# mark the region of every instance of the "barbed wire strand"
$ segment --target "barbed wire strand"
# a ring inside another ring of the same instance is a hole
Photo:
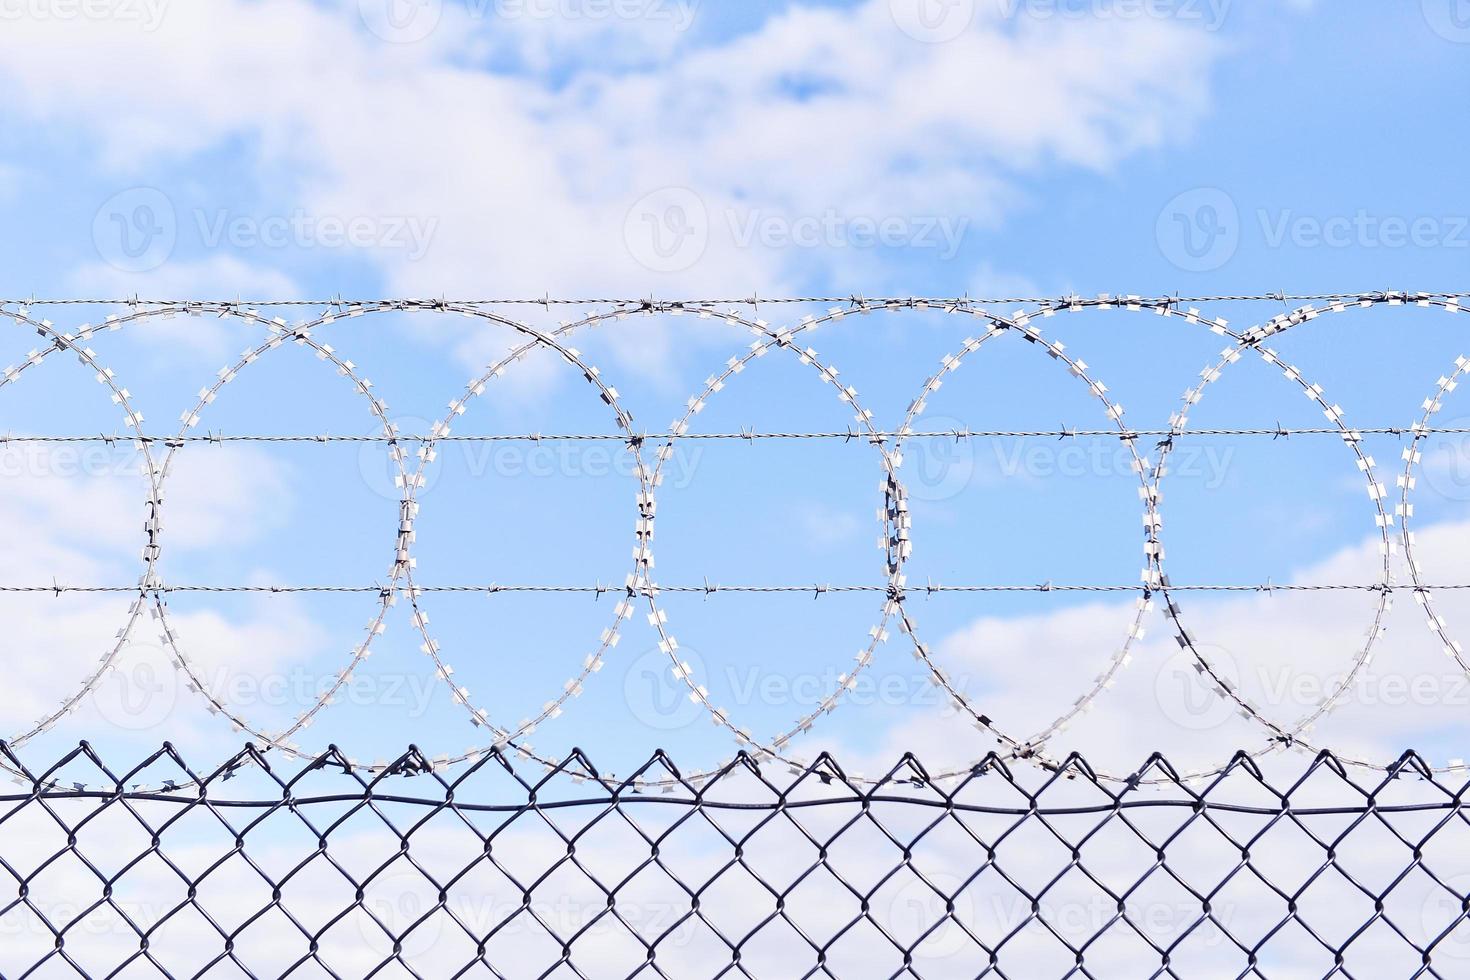
[[[960,429],[905,432],[881,431],[871,434],[855,430],[790,432],[748,430],[704,433],[640,432],[634,440],[620,433],[504,433],[429,435],[411,433],[383,434],[214,434],[174,436],[103,434],[0,434],[0,446],[12,443],[68,444],[89,443],[113,444],[124,443],[163,445],[242,443],[448,443],[594,441],[633,444],[664,439],[683,441],[833,440],[847,443],[873,440],[1017,438],[1108,438],[1123,441],[1140,438],[1247,437],[1288,438],[1303,435],[1343,435],[1340,427],[1215,428],[1181,431],[1166,429],[1088,429],[1065,427],[1055,429],[1013,430]],[[1431,435],[1470,435],[1470,426],[1440,426],[1353,426],[1352,433],[1416,438]]]
[[[845,593],[912,594],[1038,592],[1132,593],[1153,594],[1158,588],[1140,584],[1084,584],[1044,582],[1038,583],[944,585],[940,583],[899,587],[883,584],[769,584],[747,585],[698,584],[619,586],[607,584],[465,584],[390,586],[376,584],[354,585],[211,584],[151,585],[70,585],[58,584],[0,585],[0,593],[93,594],[258,593],[310,593],[379,594],[385,592],[430,594],[439,593],[550,593],[643,596],[666,594],[796,594],[817,597]],[[1381,592],[1425,592],[1470,589],[1470,583],[1423,584],[1345,583],[1168,584],[1170,592],[1247,592],[1252,593],[1350,591]]]
[[[320,299],[252,299],[234,298],[212,299],[145,299],[138,296],[105,298],[43,297],[0,299],[0,306],[34,307],[84,305],[113,306],[165,306],[334,307],[377,306],[382,304],[468,306],[603,306],[696,308],[715,305],[758,306],[764,304],[820,304],[847,303],[857,306],[900,304],[951,305],[1000,304],[1066,305],[1081,301],[1130,299],[1150,305],[1195,303],[1276,302],[1280,303],[1348,301],[1371,297],[1399,296],[1447,300],[1470,297],[1470,291],[1406,291],[1384,290],[1365,292],[1288,293],[1284,292],[1225,294],[1192,296],[1174,295],[1147,296],[1100,293],[1095,297],[1072,294],[1027,297],[909,296],[864,297],[858,294],[817,296],[760,296],[756,294],[733,298],[659,298],[649,297],[597,298],[556,297],[549,295],[484,299],[414,298],[389,297],[354,300],[340,296]]]

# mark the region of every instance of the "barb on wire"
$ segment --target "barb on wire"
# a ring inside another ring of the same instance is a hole
[[[614,593],[636,596],[668,594],[790,594],[823,596],[828,594],[914,592],[929,594],[1030,592],[1149,593],[1155,588],[1145,584],[1022,583],[946,584],[927,582],[920,586],[867,583],[745,584],[725,585],[707,581],[696,584],[668,584],[645,582],[616,587],[600,583],[588,584],[422,584],[391,586],[376,584],[348,585],[230,584],[63,585],[54,580],[51,584],[0,584],[0,593],[103,594],[270,593],[351,593],[380,594],[386,590],[404,594],[468,593],[473,594],[553,593],[602,595]],[[1169,583],[1170,592],[1319,592],[1323,591],[1406,592],[1428,592],[1470,589],[1470,583],[1458,583],[1397,585],[1389,583],[1275,583],[1268,579],[1265,583],[1199,584]]]
[[[1088,429],[1062,425],[1055,429],[1016,430],[956,429],[903,432],[883,430],[863,434],[852,430],[779,432],[745,429],[735,432],[641,432],[634,437],[619,433],[498,433],[433,435],[416,433],[370,434],[227,434],[222,432],[179,436],[120,436],[113,434],[0,434],[0,443],[103,443],[111,445],[121,441],[171,447],[193,444],[258,443],[350,443],[354,444],[591,441],[624,443],[663,440],[690,441],[827,440],[852,444],[860,440],[930,439],[949,440],[1000,438],[1037,438],[1042,439],[1103,438],[1123,440],[1160,437],[1255,437],[1278,438],[1305,435],[1342,435],[1340,427],[1211,428],[1192,429],[1184,433],[1169,429]],[[1360,435],[1415,436],[1470,434],[1470,426],[1354,426],[1352,431]]]
[[[762,304],[826,304],[841,303],[868,308],[894,305],[931,306],[962,306],[1018,304],[1063,307],[1085,298],[1074,295],[1018,297],[863,296],[759,296],[755,294],[731,298],[594,298],[554,297],[547,293],[542,295],[483,299],[430,300],[401,298],[247,299],[144,299],[138,296],[105,298],[47,297],[0,299],[0,306],[34,307],[84,305],[141,307],[174,306],[286,307],[339,308],[389,306],[408,308],[507,306],[617,306],[652,312],[665,308],[698,309],[710,306],[748,306],[756,309]],[[1395,296],[1435,299],[1470,298],[1470,291],[1444,291],[1440,292],[1379,290],[1367,292],[1288,293],[1284,292],[1182,296],[1178,295],[1134,296],[1134,300],[1150,306],[1215,303],[1258,302],[1294,303],[1344,301]],[[1111,300],[1123,296],[1104,293],[1095,298]]]

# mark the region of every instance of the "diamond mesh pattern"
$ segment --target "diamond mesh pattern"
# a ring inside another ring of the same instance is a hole
[[[86,743],[48,770],[33,773],[3,746],[4,760],[21,774],[0,804],[0,975],[16,976],[487,977],[1461,977],[1470,976],[1470,828],[1463,785],[1446,786],[1417,755],[1405,754],[1388,775],[1365,778],[1328,755],[1276,759],[1269,771],[1241,754],[1219,778],[1188,785],[1157,755],[1124,784],[1102,780],[1075,756],[1058,770],[1012,769],[992,758],[963,779],[936,786],[918,760],[905,756],[878,785],[855,784],[829,756],[794,774],[742,756],[708,779],[687,780],[662,752],[626,779],[597,778],[594,762],[579,752],[548,773],[500,752],[446,773],[414,749],[375,779],[353,772],[336,750],[287,771],[251,748],[214,771],[194,772],[172,745],[125,773],[114,773]],[[633,778],[671,780],[664,789],[634,789]]]

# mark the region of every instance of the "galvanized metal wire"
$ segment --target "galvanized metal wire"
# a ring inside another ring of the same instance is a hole
[[[413,748],[369,779],[337,749],[289,765],[255,747],[201,769],[170,744],[120,770],[85,742],[53,764],[33,769],[3,743],[0,756],[18,777],[0,799],[0,967],[4,976],[657,977],[933,978],[1464,977],[1470,948],[1470,862],[1462,843],[1470,825],[1464,778],[1440,778],[1413,752],[1366,776],[1326,753],[1268,771],[1241,752],[1204,786],[1189,785],[1161,754],[1149,758],[1120,785],[1103,780],[1075,754],[1045,774],[990,754],[950,787],[935,781],[920,759],[905,755],[876,780],[857,782],[828,754],[792,775],[745,754],[695,777],[661,751],[623,780],[599,781],[596,761],[581,750],[530,776],[518,753],[497,748],[454,774]]]
[[[295,741],[362,661],[398,598],[409,602],[424,652],[486,743],[447,761],[471,763],[493,750],[513,749],[552,768],[558,761],[537,755],[527,739],[571,704],[611,655],[636,604],[643,605],[675,678],[744,751],[800,772],[812,764],[792,744],[841,703],[897,625],[935,685],[1010,757],[1057,767],[1047,744],[1104,695],[1142,637],[1144,615],[1161,599],[1179,641],[1217,691],[1261,727],[1267,738],[1255,755],[1318,749],[1311,732],[1369,663],[1395,590],[1414,594],[1451,657],[1470,670],[1430,599],[1434,590],[1465,588],[1464,584],[1426,585],[1407,527],[1419,445],[1430,433],[1467,431],[1432,428],[1430,418],[1466,366],[1441,379],[1421,418],[1409,424],[1359,428],[1300,370],[1267,345],[1269,338],[1344,310],[1415,306],[1467,313],[1458,293],[1376,291],[1311,297],[1312,303],[1240,331],[1188,304],[1205,301],[1300,301],[1308,297],[1269,294],[1186,298],[1119,295],[987,301],[967,298],[812,298],[717,300],[324,300],[249,304],[238,301],[44,300],[0,302],[0,315],[44,338],[44,345],[4,372],[1,388],[58,352],[74,354],[124,409],[125,435],[11,435],[0,441],[132,441],[141,451],[149,487],[142,573],[136,586],[36,583],[3,587],[9,593],[123,592],[134,595],[124,627],[76,694],[11,740],[18,748],[67,717],[110,669],[146,612],[158,623],[161,639],[210,709],[265,747],[302,760],[321,754]],[[902,470],[905,441],[921,438],[1064,437],[1116,438],[1130,455],[1143,508],[1144,558],[1138,584],[911,584],[904,573],[912,552],[912,524]],[[402,495],[386,578],[370,585],[166,585],[163,581],[162,489],[177,453],[186,445],[229,441],[376,442],[387,445]],[[839,439],[871,450],[882,474],[882,583],[662,584],[652,573],[657,490],[677,442],[694,439]],[[623,584],[418,584],[413,553],[419,496],[441,441],[471,440],[599,439],[623,443],[635,462],[632,564]],[[1363,474],[1382,557],[1382,574],[1365,583],[1174,584],[1165,571],[1160,497],[1169,457],[1181,439],[1204,435],[1336,435]],[[1136,595],[1136,613],[1126,636],[1064,712],[1036,733],[1011,732],[959,688],[920,633],[911,598],[945,593],[987,591],[1118,592]],[[767,738],[752,733],[712,697],[683,657],[660,594],[871,592],[882,600],[853,665],[814,709]],[[360,592],[376,600],[364,634],[330,688],[284,729],[266,732],[208,689],[168,619],[167,596],[173,592]],[[1191,637],[1175,594],[1191,591],[1363,591],[1372,597],[1366,643],[1347,654],[1348,668],[1336,686],[1298,720],[1277,720],[1238,691]],[[590,645],[580,669],[519,725],[501,724],[451,680],[454,665],[430,629],[424,597],[452,592],[588,593],[612,598],[611,622]],[[508,328],[521,338],[518,346],[475,378],[450,402],[448,415],[424,433],[401,433],[371,383],[317,332],[339,323],[404,311],[458,317]],[[1059,314],[1100,310],[1130,311],[1163,317],[1225,337],[1228,345],[1189,391],[1166,428],[1130,427],[1105,386],[1062,342],[1043,335],[1041,325]],[[570,343],[574,334],[634,316],[691,316],[723,323],[753,338],[690,398],[682,415],[655,435],[637,427],[616,388]],[[930,396],[987,343],[1014,337],[1067,371],[1098,403],[1112,428],[1037,430],[921,430],[916,423]],[[147,432],[125,388],[87,345],[96,333],[178,316],[227,318],[264,336],[204,387],[172,436]],[[809,336],[820,327],[877,312],[935,311],[978,326],[922,385],[900,426],[885,430],[862,405],[855,387],[810,345]],[[254,363],[288,343],[310,350],[362,397],[380,432],[365,436],[196,433],[216,396]],[[461,435],[451,429],[489,385],[535,351],[548,351],[586,382],[611,415],[616,432]],[[835,395],[852,420],[841,430],[699,433],[693,422],[711,399],[767,354],[794,358]],[[1329,423],[1326,427],[1188,429],[1188,413],[1230,366],[1243,357],[1261,357],[1318,406]],[[1408,437],[1399,502],[1391,511],[1363,441],[1366,433]],[[493,309],[501,303],[606,306],[551,330],[534,327]],[[66,331],[32,315],[32,308],[87,302],[122,306],[99,323]],[[820,303],[840,304],[784,327],[756,317],[759,303]],[[259,311],[264,306],[316,306],[316,315],[296,323]],[[1390,559],[1401,541],[1413,585],[1395,584]],[[983,303],[1032,303],[1005,316],[986,310]],[[1345,763],[1381,771],[1383,760],[1343,759]],[[969,765],[934,774],[937,779],[963,779]],[[1223,770],[1216,765],[1186,776],[1207,779]],[[1099,772],[1099,778],[1122,781],[1128,774]]]

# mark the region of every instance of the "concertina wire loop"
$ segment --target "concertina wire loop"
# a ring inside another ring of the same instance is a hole
[[[108,317],[100,326],[84,325],[73,334],[59,332],[49,321],[32,319],[27,309],[0,313],[45,338],[49,346],[31,352],[19,366],[6,369],[0,388],[60,350],[75,354],[125,411],[125,421],[143,455],[149,487],[142,576],[124,625],[78,692],[9,742],[19,748],[75,711],[118,660],[142,617],[145,604],[189,689],[204,698],[209,709],[261,744],[298,760],[320,755],[292,741],[324,710],[370,652],[372,640],[386,628],[386,617],[399,592],[408,596],[424,653],[476,727],[490,730],[492,743],[431,760],[435,769],[477,760],[488,751],[508,749],[549,769],[559,763],[537,753],[526,739],[543,723],[559,715],[616,646],[622,623],[632,616],[635,599],[642,598],[672,673],[716,723],[729,731],[744,752],[800,771],[812,763],[791,753],[786,745],[838,706],[888,638],[888,625],[895,617],[932,681],[980,730],[998,741],[1006,758],[1032,760],[1054,770],[1061,762],[1046,752],[1046,743],[1091,707],[1129,662],[1156,594],[1161,597],[1178,642],[1219,696],[1233,701],[1242,715],[1267,730],[1267,741],[1252,757],[1289,748],[1311,752],[1320,750],[1309,739],[1314,724],[1335,708],[1369,662],[1391,603],[1392,516],[1384,508],[1386,492],[1375,476],[1375,461],[1361,447],[1361,432],[1348,426],[1339,407],[1327,401],[1321,389],[1264,344],[1265,340],[1323,315],[1358,308],[1413,305],[1467,313],[1454,294],[1386,293],[1335,296],[1326,308],[1302,307],[1238,334],[1222,319],[1211,319],[1171,301],[1134,297],[1064,298],[1004,317],[954,301],[937,307],[927,300],[856,301],[785,328],[771,328],[765,321],[707,307],[646,302],[599,311],[546,332],[477,306],[407,300],[381,301],[374,306],[335,308],[297,326],[229,302],[185,302]],[[1059,363],[1098,400],[1130,456],[1144,507],[1145,561],[1135,615],[1125,638],[1083,695],[1038,733],[1022,739],[1003,730],[958,689],[917,633],[917,624],[904,600],[910,590],[902,572],[911,552],[907,496],[899,474],[903,444],[930,395],[983,344],[1011,332]],[[161,574],[163,489],[174,455],[223,387],[259,358],[289,342],[309,349],[365,398],[386,442],[403,495],[389,576],[363,640],[319,698],[279,732],[266,732],[238,713],[211,691],[169,623]],[[690,435],[690,421],[726,383],[773,349],[797,357],[852,410],[861,436],[879,452],[885,502],[880,514],[887,586],[881,614],[852,668],[817,706],[773,739],[760,741],[716,704],[678,653],[679,646],[658,603],[659,587],[652,575],[655,492],[677,439]],[[419,490],[435,457],[435,442],[451,435],[453,421],[497,378],[536,349],[546,349],[582,375],[612,412],[623,441],[633,453],[638,486],[633,569],[626,579],[611,625],[602,631],[597,648],[540,712],[514,726],[499,725],[452,680],[453,670],[429,630],[429,618],[413,576],[412,545]],[[1278,369],[1316,404],[1350,450],[1368,485],[1384,571],[1366,637],[1341,679],[1296,722],[1279,724],[1241,693],[1190,636],[1164,570],[1160,489],[1175,439],[1187,434],[1188,413],[1228,366],[1250,351]],[[405,311],[455,314],[501,324],[528,338],[470,383],[449,406],[449,414],[419,440],[417,466],[410,473],[398,428],[387,416],[387,407],[351,362],[312,336],[313,330],[367,314]],[[1066,353],[1062,343],[1043,339],[1033,320],[1090,309],[1117,309],[1180,318],[1233,341],[1185,395],[1152,466],[1136,447],[1137,434],[1122,423],[1123,409],[1108,399],[1106,385],[1088,375],[1086,363]],[[716,319],[751,332],[756,338],[745,352],[730,358],[674,422],[651,470],[643,458],[644,440],[615,392],[565,339],[578,330],[640,314],[690,315]],[[85,345],[97,331],[175,315],[230,317],[265,329],[268,337],[223,370],[181,419],[181,428],[159,464],[128,392]],[[875,426],[871,412],[861,407],[855,389],[838,381],[838,370],[796,340],[822,325],[874,311],[931,310],[973,317],[985,323],[985,332],[942,359],[940,370],[928,378],[893,438]],[[1401,492],[1395,511],[1415,596],[1448,655],[1470,676],[1470,664],[1434,607],[1413,549],[1411,494],[1421,441],[1433,431],[1429,423],[1470,363],[1460,357],[1424,404],[1424,416],[1408,430],[1413,438],[1403,454],[1405,469],[1398,481]],[[938,781],[965,777],[977,762],[932,775]],[[1219,775],[1223,765],[1181,775],[1191,780]],[[1382,771],[1378,762],[1340,757],[1345,764]],[[371,774],[383,771],[383,764],[349,763]],[[609,784],[615,775],[586,773],[583,777]],[[1127,783],[1133,776],[1099,773],[1099,778]],[[697,784],[717,768],[685,776]],[[1465,771],[1463,762],[1436,771]],[[668,788],[655,779],[648,788]]]

